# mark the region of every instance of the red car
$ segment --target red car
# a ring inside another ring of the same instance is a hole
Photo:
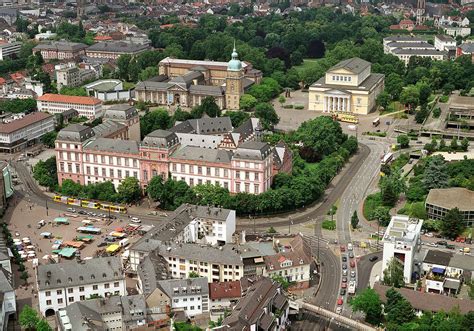
[[[340,305],[338,306],[343,305],[343,299],[341,296],[337,301],[337,305]]]
[[[347,283],[342,283],[341,286],[341,288],[346,289],[347,287]]]
[[[350,261],[350,266],[351,268],[355,268],[355,261],[353,260]]]
[[[340,246],[340,251],[343,252],[345,252],[345,246],[343,245]]]

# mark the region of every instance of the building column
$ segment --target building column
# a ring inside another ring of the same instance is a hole
[[[326,96],[323,96],[323,112],[326,112],[327,110],[327,101]]]
[[[337,111],[340,112],[341,110],[341,98],[339,97],[337,97]]]
[[[347,109],[348,107],[348,112],[351,112],[350,106],[351,104],[351,96],[350,96],[347,98],[348,102]]]
[[[348,111],[346,109],[346,98],[344,98],[342,99],[343,103],[343,112],[344,112]]]

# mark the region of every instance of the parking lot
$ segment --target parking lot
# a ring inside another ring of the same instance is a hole
[[[105,237],[112,232],[126,228],[129,223],[127,215],[116,215],[118,219],[112,220],[101,219],[97,216],[81,215],[77,213],[66,212],[55,209],[53,203],[46,211],[45,204],[40,206],[31,202],[27,199],[21,199],[16,198],[12,201],[12,205],[4,219],[9,224],[9,228],[16,242],[23,242],[27,238],[26,243],[20,246],[26,255],[24,264],[29,275],[27,286],[19,277],[19,272],[15,272],[15,286],[20,312],[24,304],[35,305],[37,300],[36,295],[33,291],[36,281],[33,263],[45,264],[53,262],[49,258],[56,247],[52,248],[56,241],[60,240],[63,244],[61,248],[65,247],[65,242],[78,243],[77,236],[90,236],[91,242],[82,242],[82,247],[79,251],[81,259],[92,257],[100,250],[105,250],[107,246],[98,247],[99,243],[104,242]],[[77,232],[77,227],[85,227],[89,225],[101,229],[101,234],[93,235]],[[140,235],[136,232],[126,236],[129,245],[139,239]],[[42,237],[43,233],[51,233],[50,238]],[[118,256],[124,252],[124,247],[116,252]],[[45,221],[43,226],[39,227],[38,224],[41,220]],[[62,218],[63,222],[55,222],[55,218]],[[116,238],[115,244],[119,244],[120,238]],[[90,224],[86,224],[85,220],[91,220]],[[13,270],[16,271],[17,266],[13,264]],[[102,212],[93,210],[96,214]],[[67,220],[67,224],[60,224]]]

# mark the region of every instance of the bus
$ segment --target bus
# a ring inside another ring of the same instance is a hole
[[[390,152],[386,153],[382,158],[381,163],[383,165],[389,164],[393,159],[394,154]]]
[[[105,204],[98,202],[82,199],[71,198],[71,197],[55,195],[52,199],[53,201],[62,203],[70,205],[79,206],[84,208],[99,209],[116,213],[123,213],[123,214],[127,213],[127,208],[119,205]]]
[[[359,121],[357,117],[356,116],[351,114],[337,113],[338,114],[333,114],[333,118],[336,120],[349,123],[358,124]]]
[[[376,126],[380,125],[380,118],[375,118],[377,119],[374,119],[372,123],[374,127],[378,127]]]
[[[89,208],[98,209],[100,208],[100,204],[99,203],[86,200],[82,200],[81,202],[81,206],[85,208]]]
[[[101,234],[101,230],[102,229],[89,226],[84,226],[86,227],[79,227],[75,230],[77,230],[77,232],[91,234],[96,235]]]

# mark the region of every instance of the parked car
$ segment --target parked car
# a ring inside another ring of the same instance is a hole
[[[341,289],[340,291],[340,295],[343,296],[346,294],[346,289]]]
[[[346,256],[342,256],[342,262],[347,262],[347,257]]]
[[[77,211],[73,208],[67,208],[67,211],[75,213]]]
[[[371,262],[373,262],[377,260],[378,258],[378,256],[374,256],[376,255],[372,256],[369,258],[370,263]]]
[[[356,277],[356,273],[353,269],[351,272],[351,278],[355,278]]]
[[[352,259],[353,257],[354,259],[354,254],[351,250],[348,255],[350,256],[348,257]]]
[[[449,244],[447,244],[446,247],[448,249],[453,249],[454,250],[456,248],[455,245]]]
[[[341,283],[341,287],[342,289],[346,289],[347,287],[347,283]]]
[[[136,223],[141,223],[141,220],[136,217],[132,217],[131,220],[131,222]]]
[[[345,269],[342,271],[342,275],[344,276],[347,276],[348,272],[347,269]]]
[[[350,266],[351,268],[355,268],[355,261],[353,260],[350,261]]]
[[[101,242],[97,244],[97,247],[102,247],[107,246],[107,243],[105,242]]]
[[[337,305],[339,305],[339,306],[343,304],[343,299],[341,296],[337,301]]]
[[[86,211],[80,210],[77,212],[82,215],[86,215],[88,213]]]
[[[336,313],[339,314],[343,313],[342,312],[342,307],[340,306],[339,305],[336,309]]]
[[[435,243],[428,243],[428,246],[434,247],[438,247],[439,246]]]
[[[445,241],[439,241],[435,243],[438,245],[445,246],[447,245],[447,242]]]
[[[342,268],[343,270],[347,269],[347,264],[345,263],[342,264]],[[352,262],[352,261],[351,260],[351,262]]]
[[[345,252],[345,246],[343,245],[340,246],[340,251],[343,252]]]
[[[427,237],[434,237],[434,234],[430,232],[425,234]]]

